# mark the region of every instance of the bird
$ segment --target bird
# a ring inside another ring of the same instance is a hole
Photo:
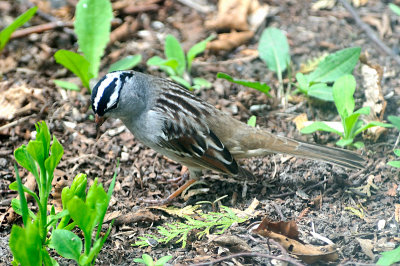
[[[194,94],[180,85],[170,80],[131,70],[109,72],[97,82],[92,91],[91,102],[98,130],[107,118],[119,119],[135,137],[139,141],[161,154],[189,168],[190,179],[187,183],[167,198],[164,202],[169,202],[181,192],[202,176],[202,171],[207,169],[239,178],[252,178],[252,174],[237,163],[238,159],[262,156],[273,153],[279,153],[327,162],[349,169],[362,169],[365,165],[365,159],[356,153],[343,149],[308,143],[285,137],[276,135],[263,128],[253,127],[234,118]]]

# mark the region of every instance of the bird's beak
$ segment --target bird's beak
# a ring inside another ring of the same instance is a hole
[[[97,114],[95,114],[96,131],[97,133],[96,140],[98,140],[100,136],[100,128],[102,124],[103,124],[106,119],[106,117],[102,116],[102,117]]]

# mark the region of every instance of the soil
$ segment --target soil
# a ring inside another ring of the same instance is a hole
[[[197,239],[195,234],[190,235],[187,248],[173,242],[142,248],[131,245],[141,236],[155,233],[158,226],[184,219],[151,208],[142,200],[163,199],[177,188],[177,184],[168,180],[181,176],[187,169],[137,142],[120,121],[108,120],[101,128],[101,137],[96,142],[96,130],[88,90],[66,91],[56,87],[53,80],[62,79],[77,82],[72,74],[54,61],[53,54],[60,49],[77,51],[76,38],[67,30],[59,28],[11,40],[0,55],[0,97],[13,94],[22,103],[11,119],[1,117],[0,126],[16,123],[0,131],[0,213],[2,217],[0,231],[0,264],[10,264],[12,257],[8,247],[8,240],[12,224],[21,224],[21,218],[13,219],[9,212],[11,199],[17,195],[7,187],[15,180],[13,151],[33,137],[36,121],[45,120],[50,130],[62,144],[65,150],[54,181],[53,202],[57,202],[57,195],[62,187],[69,185],[76,174],[86,173],[91,184],[97,176],[107,189],[112,178],[118,159],[120,164],[116,185],[108,211],[117,220],[109,237],[96,261],[97,265],[130,265],[145,252],[155,258],[172,255],[171,264],[191,264],[211,261],[236,252],[212,240],[211,236]],[[257,176],[255,181],[236,180],[211,172],[204,173],[204,184],[196,185],[207,191],[185,199],[179,198],[171,204],[179,208],[203,201],[214,202],[244,211],[255,198],[260,201],[256,215],[246,222],[233,226],[223,234],[241,238],[253,251],[278,257],[284,252],[275,244],[267,245],[267,241],[251,233],[251,228],[266,217],[272,221],[296,220],[301,241],[320,247],[327,244],[310,233],[314,232],[332,241],[336,246],[339,257],[334,263],[322,259],[319,264],[375,264],[382,252],[397,247],[399,238],[399,221],[394,208],[399,202],[399,170],[386,164],[394,158],[393,150],[398,132],[390,128],[376,139],[364,138],[365,147],[356,151],[366,157],[367,169],[351,171],[324,163],[280,155],[242,160],[240,164]],[[307,100],[303,97],[294,97],[287,108],[282,108],[275,100],[257,91],[216,79],[217,72],[224,72],[238,78],[265,82],[272,87],[272,94],[276,95],[278,80],[259,58],[246,56],[245,51],[256,51],[261,29],[246,43],[230,51],[206,52],[194,61],[193,76],[203,77],[214,85],[210,90],[194,90],[195,94],[245,123],[251,115],[257,115],[257,125],[281,135],[324,145],[333,146],[338,137],[327,134],[301,135],[292,119],[305,112],[309,120],[339,121],[334,105]],[[329,9],[311,10],[314,1],[270,1],[262,3],[270,5],[272,11],[265,20],[264,27],[276,27],[284,31],[290,44],[293,67],[296,72],[301,64],[327,53],[353,46],[360,46],[370,62],[378,65],[383,69],[382,92],[387,103],[384,120],[390,115],[400,115],[399,100],[400,81],[397,77],[399,66],[392,56],[385,54],[361,29],[350,14],[339,2]],[[167,78],[165,73],[146,65],[147,59],[155,55],[163,56],[163,42],[167,34],[173,34],[181,41],[185,50],[215,32],[204,27],[205,22],[211,19],[215,11],[204,14],[178,1],[167,0],[163,1],[141,0],[138,6],[157,5],[154,9],[149,8],[129,15],[119,10],[115,14],[119,22],[131,20],[137,23],[132,32],[108,45],[101,66],[101,75],[105,74],[110,64],[127,55],[141,54],[144,58],[135,70]],[[388,1],[370,0],[355,10],[395,54],[399,52],[400,18],[388,9]],[[20,1],[0,1],[0,29],[7,25],[29,7]],[[42,12],[65,22],[72,21],[75,1],[68,1],[66,6],[51,10],[47,1],[34,1],[41,4]],[[276,265],[277,260],[253,256],[228,260],[221,264]],[[357,80],[356,109],[360,108],[365,100],[360,65],[354,71]],[[202,211],[219,211],[218,204],[201,204]],[[35,16],[28,25],[40,25],[48,22],[41,16]],[[71,261],[52,254],[61,265],[70,265]],[[257,105],[266,105],[262,111],[251,112],[250,108]],[[217,9],[217,1],[203,1],[209,6]],[[28,173],[21,169],[21,177],[26,180]]]

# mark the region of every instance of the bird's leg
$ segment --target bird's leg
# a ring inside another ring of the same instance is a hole
[[[198,177],[201,173],[201,171],[194,171],[190,170],[190,178],[185,184],[180,187],[173,193],[166,198],[161,200],[142,200],[146,203],[148,203],[158,205],[167,205],[170,203],[184,191],[189,187],[196,182]],[[183,178],[183,180],[187,179],[187,172],[186,172],[181,179],[182,180]]]

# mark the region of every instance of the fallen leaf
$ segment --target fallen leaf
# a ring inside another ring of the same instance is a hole
[[[217,39],[208,43],[207,45],[207,49],[214,51],[229,51],[247,42],[253,37],[254,33],[255,32],[249,31],[238,32],[232,31],[234,32],[228,33],[219,34]]]
[[[375,257],[372,250],[373,250],[374,246],[372,242],[372,240],[356,238],[357,240],[360,244],[361,248],[364,253],[365,254],[372,260],[376,259],[375,258]]]
[[[392,183],[390,187],[386,193],[389,196],[395,197],[397,195],[397,191],[398,185],[394,183]]]
[[[311,10],[313,11],[317,11],[323,9],[332,9],[335,5],[336,1],[334,0],[318,0],[318,1],[313,4],[312,3]]]
[[[223,236],[217,235],[208,235],[209,239],[213,242],[214,242],[218,245],[226,247],[233,253],[246,252],[251,252],[251,248],[245,241],[238,237],[233,235],[221,235]]]
[[[157,209],[165,212],[169,214],[169,215],[181,217],[194,215],[197,214],[196,210],[198,210],[200,206],[201,205],[197,205],[191,206],[193,205],[189,205],[183,208],[170,207],[158,206],[148,207],[151,209]]]
[[[307,114],[305,113],[303,113],[297,116],[292,120],[295,123],[297,130],[301,131],[300,130],[305,127],[304,122],[307,122],[308,121]]]

